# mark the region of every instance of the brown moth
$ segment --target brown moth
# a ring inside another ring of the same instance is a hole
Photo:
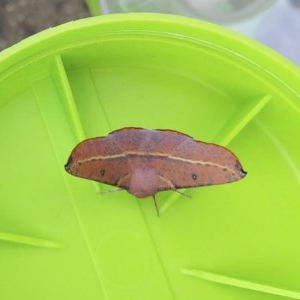
[[[187,135],[173,130],[149,130],[141,128],[134,128],[128,127],[111,132],[108,136],[88,139],[81,142],[72,151],[65,168],[67,172],[73,175],[118,187],[139,198],[153,196],[155,204],[155,194],[160,191],[195,187],[228,183],[242,179],[246,174],[236,156],[226,148],[215,144],[198,141]]]

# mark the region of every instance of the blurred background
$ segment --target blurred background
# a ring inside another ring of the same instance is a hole
[[[135,11],[146,11],[178,14],[210,21],[239,32],[257,40],[272,48],[300,66],[300,0],[186,0],[89,0],[90,3],[99,1],[103,14],[109,13]],[[74,20],[87,17],[91,15],[84,0],[0,0],[0,50],[8,47],[27,37],[44,29]]]
[[[70,21],[90,16],[84,0],[0,0],[0,50],[12,45],[23,39],[44,29],[51,27]]]

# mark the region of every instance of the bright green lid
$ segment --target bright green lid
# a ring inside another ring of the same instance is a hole
[[[1,299],[94,299],[152,299],[161,300],[176,299],[284,299],[300,299],[300,173],[300,145],[298,136],[300,129],[300,71],[286,60],[260,44],[211,24],[181,17],[153,14],[120,14],[92,18],[73,22],[47,30],[0,53],[0,144],[1,170],[0,265]],[[248,174],[246,178],[235,183],[186,190],[187,198],[169,190],[156,195],[162,216],[157,218],[152,199],[137,199],[125,192],[98,194],[101,189],[110,187],[71,176],[65,172],[64,165],[73,147],[84,138],[106,135],[110,131],[127,126],[150,128],[169,128],[183,132],[203,141],[219,143],[228,147],[237,155]]]

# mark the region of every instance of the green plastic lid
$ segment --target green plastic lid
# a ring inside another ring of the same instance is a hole
[[[208,23],[182,17],[156,14],[120,14],[92,18],[73,22],[48,30],[27,39],[0,54],[0,157],[1,162],[0,217],[0,299],[98,299],[157,299],[223,299],[300,299],[300,186],[300,144],[297,137],[300,127],[300,72],[296,67],[274,52],[251,40]],[[248,174],[246,178],[235,183],[184,190],[186,197],[170,190],[156,195],[161,216],[157,218],[152,198],[137,199],[125,192],[98,194],[111,187],[71,176],[65,172],[64,166],[73,147],[84,138],[107,135],[109,131],[128,126],[179,130],[199,140],[225,145],[237,155]]]

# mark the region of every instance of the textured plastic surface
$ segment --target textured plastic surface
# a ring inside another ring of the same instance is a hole
[[[181,17],[151,14],[125,14],[99,17],[73,22],[45,31],[0,53],[0,158],[1,162],[0,217],[0,294],[2,299],[164,299],[279,299],[283,298],[300,299],[300,191],[299,187],[300,149],[298,134],[300,127],[300,72],[296,67],[270,50],[253,41],[210,24]],[[72,148],[83,138],[106,135],[109,131],[127,126],[136,126],[148,128],[169,128],[187,133],[197,139],[226,145],[238,156],[248,174],[244,180],[232,184],[185,190],[191,198],[169,191],[156,195],[162,216],[157,218],[151,197],[140,201],[125,192],[98,195],[99,191],[110,187],[70,176],[63,167]]]

